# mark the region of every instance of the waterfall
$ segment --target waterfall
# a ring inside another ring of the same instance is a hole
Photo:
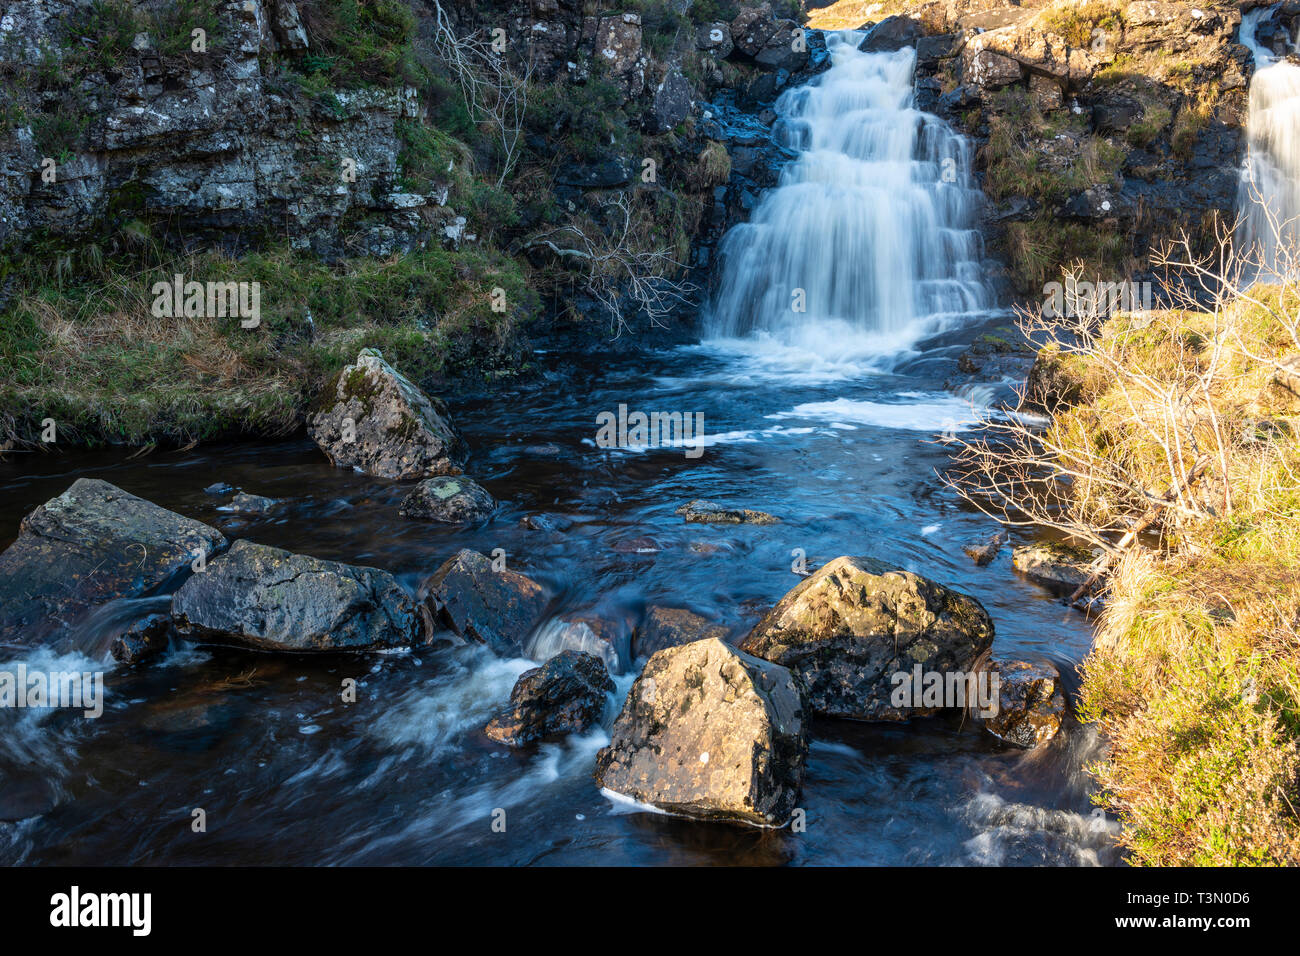
[[[783,171],[779,185],[765,194],[748,222],[735,226],[720,243],[721,279],[705,317],[705,332],[714,339],[766,334],[782,344],[827,354],[897,350],[938,328],[948,318],[989,308],[992,298],[982,278],[980,237],[972,226],[981,196],[970,178],[970,144],[941,120],[914,107],[915,50],[907,48],[891,53],[863,53],[857,49],[860,33],[828,34],[831,68],[804,86],[786,91],[777,102],[776,136],[798,155]]]
[[[1257,40],[1256,31],[1260,21],[1272,17],[1277,7],[1253,9],[1242,16],[1240,42],[1252,50],[1257,68],[1251,80],[1247,126],[1247,152],[1238,188],[1239,217],[1233,241],[1237,251],[1267,274],[1277,272],[1279,247],[1300,252],[1300,67],[1279,57]]]

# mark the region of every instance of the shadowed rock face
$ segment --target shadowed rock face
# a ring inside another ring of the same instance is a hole
[[[172,613],[178,631],[193,640],[277,651],[362,651],[410,645],[418,632],[419,620],[414,603],[389,572],[316,558],[242,540],[208,566],[207,570],[190,578],[174,597]]]
[[[167,510],[99,479],[81,478],[59,496],[38,507],[22,521],[19,537],[0,557],[0,642],[32,642],[61,634],[85,611],[114,599],[141,597],[157,591],[189,567],[199,551],[207,558],[227,545],[224,536],[212,527]]]
[[[789,667],[806,683],[811,711],[822,715],[867,720],[897,721],[930,713],[934,710],[891,705],[892,674],[911,671],[918,663],[926,672],[975,671],[993,642],[994,625],[983,607],[972,598],[916,575],[867,558],[842,556],[828,563],[787,594],[740,644],[742,650]]]
[[[583,732],[598,724],[603,713],[607,692],[615,689],[603,662],[594,655],[567,649],[546,661],[543,666],[522,673],[512,690],[509,708],[494,718],[484,729],[488,737],[511,746],[522,746],[551,735]]]
[[[612,743],[598,754],[595,776],[601,787],[672,812],[707,819],[728,819],[762,825],[785,825],[796,807],[803,782],[807,748],[803,699],[794,676],[785,668],[743,653],[714,638],[656,652],[636,681],[611,731]]]
[[[377,477],[404,479],[459,473],[465,457],[465,443],[450,421],[445,404],[429,398],[372,349],[362,349],[355,363],[343,369],[333,386],[333,396],[308,421],[308,432],[336,466],[353,467]]]
[[[540,585],[524,575],[506,569],[494,570],[491,561],[480,553],[465,549],[443,564],[421,587],[427,609],[436,621],[467,640],[488,644],[499,653],[520,655],[528,637],[540,620],[549,600]]]
[[[707,637],[725,640],[729,632],[725,626],[714,624],[704,617],[684,609],[653,606],[647,608],[645,617],[635,630],[632,639],[632,652],[635,657],[647,657],[662,649],[690,643]]]

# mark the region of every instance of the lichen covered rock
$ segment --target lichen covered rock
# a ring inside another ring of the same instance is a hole
[[[910,673],[917,665],[930,672],[975,672],[993,642],[994,624],[977,600],[912,573],[867,558],[842,556],[832,560],[793,589],[765,616],[740,645],[743,651],[790,668],[806,683],[811,710],[822,715],[867,720],[897,721],[930,713],[933,709],[895,706],[891,701],[894,673]]]
[[[725,819],[770,826],[786,824],[797,805],[803,781],[807,748],[803,700],[794,676],[784,667],[752,657],[713,638],[655,653],[633,685],[611,732],[611,744],[598,753],[595,777],[603,788],[667,811],[705,819]]]
[[[457,474],[463,465],[466,451],[463,440],[451,423],[445,404],[427,396],[371,349],[362,349],[355,363],[343,369],[327,391],[319,410],[308,419],[308,432],[336,466],[351,467],[378,477],[401,479]]]
[[[398,512],[405,517],[454,524],[468,523],[485,519],[492,513],[496,503],[488,492],[475,482],[463,476],[439,476],[421,481],[402,501]]]

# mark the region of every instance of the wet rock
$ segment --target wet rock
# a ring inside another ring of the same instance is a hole
[[[1092,108],[1091,116],[1094,129],[1101,133],[1124,132],[1143,116],[1144,111],[1140,103],[1130,97],[1122,96],[1112,96],[1095,103]]]
[[[612,549],[615,553],[628,554],[653,554],[664,550],[659,542],[653,538],[646,536],[639,536],[620,540],[613,545]]]
[[[0,557],[0,643],[29,643],[65,632],[85,611],[114,599],[146,596],[159,591],[187,570],[200,553],[205,559],[226,546],[226,538],[216,529],[165,509],[99,479],[80,478],[62,494],[33,510],[21,523],[17,540]]]
[[[351,467],[378,477],[404,479],[458,473],[465,460],[464,441],[452,425],[445,404],[430,398],[394,369],[374,349],[363,349],[354,364],[344,368],[327,392],[321,410],[308,419],[308,432],[336,466]]]
[[[924,32],[922,25],[910,17],[896,15],[887,17],[870,30],[859,46],[860,50],[866,52],[891,52],[909,46],[915,47]]]
[[[896,707],[891,702],[892,674],[912,671],[916,665],[933,672],[974,672],[993,642],[994,625],[979,601],[944,586],[869,558],[841,556],[826,564],[783,597],[740,644],[742,650],[790,668],[805,682],[812,712],[834,717],[895,721],[932,712],[912,707]]]
[[[665,648],[680,646],[704,639],[726,640],[729,635],[728,627],[711,623],[707,618],[685,609],[656,606],[650,606],[632,636],[632,655],[637,658],[648,657]]]
[[[1013,552],[1013,567],[1032,581],[1062,595],[1070,594],[1086,581],[1091,573],[1090,566],[1097,556],[1091,551],[1058,543],[1028,545],[1016,547]]]
[[[530,530],[560,533],[567,531],[572,527],[574,522],[570,518],[560,515],[543,513],[541,514],[527,515],[520,519],[520,524]]]
[[[235,487],[225,482],[217,482],[204,488],[204,493],[215,496],[226,496],[231,494],[237,490]]]
[[[983,720],[985,729],[1005,741],[1027,749],[1047,742],[1059,731],[1066,712],[1066,702],[1057,668],[1048,662],[998,661],[991,666],[999,675],[999,707],[997,715]]]
[[[972,559],[977,566],[986,566],[996,557],[1006,539],[1006,533],[999,531],[984,541],[967,543],[963,549],[964,553]]]
[[[738,524],[742,523],[766,525],[779,523],[779,519],[765,512],[748,509],[727,507],[714,502],[701,499],[695,499],[676,508],[675,514],[682,516],[687,522],[717,524]]]
[[[419,618],[413,601],[390,573],[374,568],[349,565],[299,554],[241,539],[182,586],[173,599],[172,616],[178,632],[195,641],[274,651],[305,652],[374,650],[409,645],[418,634]]]
[[[611,730],[611,744],[598,753],[595,778],[603,788],[670,812],[706,819],[727,819],[768,826],[786,824],[797,804],[803,782],[807,750],[804,707],[796,680],[787,669],[736,650],[721,641],[712,639],[663,650],[651,657],[629,692],[626,704]]]
[[[155,612],[134,623],[114,640],[110,648],[113,658],[120,663],[129,666],[137,666],[161,656],[168,648],[173,627],[170,613]]]
[[[494,570],[491,559],[465,548],[447,561],[423,583],[420,593],[434,622],[441,624],[466,640],[487,644],[500,654],[518,655],[522,653],[528,638],[539,622],[547,606],[548,599],[541,586],[524,575],[506,569]]]
[[[439,476],[421,481],[401,502],[398,513],[407,518],[422,519],[451,524],[460,524],[481,521],[490,516],[496,505],[490,494],[475,482],[463,476]]]
[[[810,57],[809,49],[804,31],[798,24],[790,20],[781,20],[776,23],[772,32],[754,58],[756,64],[761,68],[772,72],[785,71],[792,73],[799,71],[807,65]]]
[[[581,733],[600,723],[606,700],[605,693],[616,690],[603,662],[593,655],[571,650],[566,650],[521,675],[511,692],[510,707],[492,719],[484,729],[488,737],[510,746],[519,747],[552,735]]]
[[[273,498],[239,492],[229,502],[220,509],[241,513],[268,513],[281,503]]]

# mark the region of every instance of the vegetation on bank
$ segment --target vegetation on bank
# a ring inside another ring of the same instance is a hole
[[[1100,549],[1112,566],[1097,641],[1085,663],[1079,715],[1098,725],[1110,747],[1091,769],[1100,785],[1099,800],[1122,819],[1121,842],[1133,864],[1162,865],[1300,864],[1300,521],[1300,363],[1300,289],[1293,284],[1248,286],[1238,282],[1212,306],[1054,320],[1026,317],[1026,333],[1047,345],[1030,380],[1031,396],[1056,408],[1048,426],[990,422],[987,435],[961,450],[962,487],[978,505],[1012,523],[1052,526]],[[1131,547],[1125,537],[1130,529],[1140,533]]]

